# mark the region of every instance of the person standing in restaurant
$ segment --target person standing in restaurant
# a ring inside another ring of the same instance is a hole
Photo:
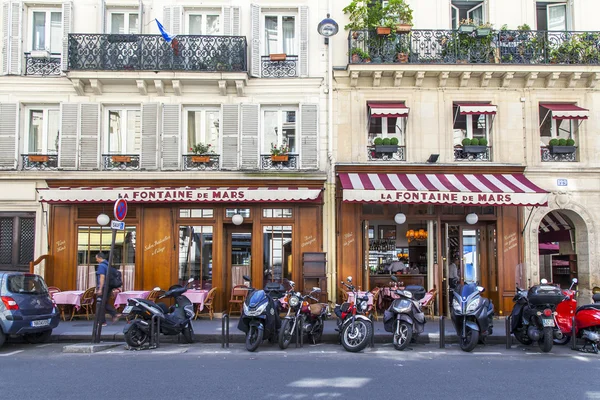
[[[96,273],[96,296],[97,294],[96,303],[98,307],[102,302],[103,291],[105,282],[108,285],[107,275],[108,277],[108,262],[104,253],[100,251],[96,256],[96,260],[99,264]],[[112,322],[115,323],[119,319],[119,315],[114,307],[110,302],[110,286],[108,296],[105,307],[105,312],[110,314],[112,318]],[[103,325],[101,326],[106,326],[106,317],[104,313],[99,316],[99,322]]]

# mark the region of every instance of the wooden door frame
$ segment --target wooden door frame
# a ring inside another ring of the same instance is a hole
[[[254,241],[253,223],[245,223],[241,225],[225,224],[223,226],[224,239],[223,242],[223,266],[221,274],[224,289],[223,294],[224,304],[224,309],[228,309],[230,296],[232,288],[231,282],[232,250],[232,244],[231,235],[234,233],[250,233],[252,238],[251,247],[251,263],[250,267],[252,283],[253,285],[256,281],[257,277],[254,277],[253,269],[252,267],[255,261],[254,252]]]

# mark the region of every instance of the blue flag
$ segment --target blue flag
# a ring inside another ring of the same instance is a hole
[[[166,41],[170,43],[177,35],[169,35],[165,30],[162,24],[156,19],[155,20],[156,22],[159,30],[161,34],[165,40]]]

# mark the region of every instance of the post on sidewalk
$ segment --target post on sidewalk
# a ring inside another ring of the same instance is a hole
[[[511,320],[512,316],[510,315],[505,318],[505,325],[506,345],[506,349],[510,349],[512,344],[511,329]]]
[[[439,348],[445,348],[445,317],[442,315],[439,320]]]
[[[572,318],[571,341],[571,348],[572,350],[576,350],[577,348],[576,344],[577,340],[576,333],[576,320],[574,315]]]
[[[224,348],[226,347],[229,348],[229,315],[225,312],[222,317],[222,332],[221,347]]]

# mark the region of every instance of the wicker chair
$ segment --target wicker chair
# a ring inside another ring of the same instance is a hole
[[[377,322],[379,317],[378,312],[378,302],[380,294],[381,289],[379,287],[375,287],[371,292],[373,295],[373,305],[372,310],[371,312],[375,319]]]
[[[213,319],[213,311],[214,313],[213,306],[214,298],[216,294],[217,288],[213,287],[208,293],[206,298],[204,302],[204,306],[203,310],[200,310],[200,307],[197,307],[196,312],[194,319],[197,319],[202,313],[202,311],[206,310],[211,320]]]
[[[419,301],[421,308],[425,314],[430,316],[433,320],[434,312],[434,308],[436,299],[437,291],[436,289],[432,289],[427,292],[427,293],[423,299]]]
[[[89,320],[89,316],[94,314],[94,307],[96,298],[95,297],[95,287],[91,287],[91,288],[86,289],[81,298],[80,305],[81,306],[77,313],[78,316],[82,316],[85,312],[86,319]],[[70,320],[76,315],[76,309],[74,306],[73,308]]]

